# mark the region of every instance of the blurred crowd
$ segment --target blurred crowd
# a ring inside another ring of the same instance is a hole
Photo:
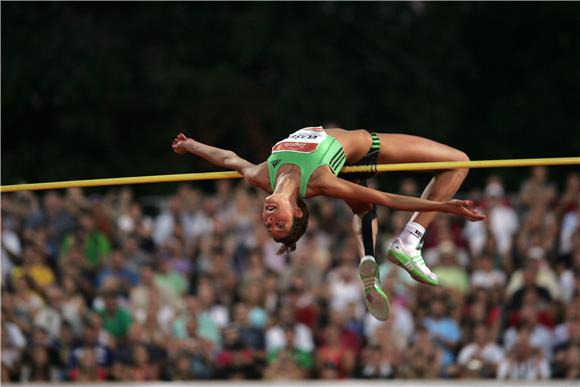
[[[310,199],[310,224],[296,251],[287,256],[276,256],[278,246],[268,235],[259,216],[264,195],[241,182],[218,181],[211,194],[181,184],[173,195],[159,199],[157,211],[147,211],[129,188],[116,188],[99,195],[76,190],[1,194],[1,252],[2,268],[1,333],[2,381],[132,381],[209,379],[486,378],[530,380],[556,378],[580,379],[580,174],[571,172],[559,185],[551,181],[546,168],[536,167],[522,181],[518,192],[506,193],[500,176],[490,176],[485,186],[461,195],[473,199],[489,219],[475,224],[440,213],[425,236],[424,258],[443,283],[437,288],[422,286],[384,258],[385,245],[403,228],[411,214],[379,208],[379,239],[377,248],[383,286],[391,301],[392,312],[389,322],[379,322],[366,312],[357,272],[358,254],[351,226],[352,214],[342,202],[323,198]],[[398,193],[417,196],[421,189],[412,178],[402,179]]]

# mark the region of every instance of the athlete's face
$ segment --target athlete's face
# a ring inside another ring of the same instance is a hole
[[[265,200],[262,215],[263,220],[266,228],[275,240],[276,239],[283,238],[287,236],[293,224],[293,206],[286,200],[281,199],[274,195],[270,195]]]

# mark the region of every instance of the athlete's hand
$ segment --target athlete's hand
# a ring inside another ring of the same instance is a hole
[[[180,154],[185,154],[188,152],[187,151],[184,146],[187,142],[191,140],[182,133],[179,133],[173,141],[172,144],[172,148],[175,153]]]
[[[454,199],[444,203],[445,212],[454,214],[459,215],[471,221],[480,221],[486,219],[485,215],[482,214],[475,210],[467,207],[473,206],[473,201],[469,200],[460,200]]]

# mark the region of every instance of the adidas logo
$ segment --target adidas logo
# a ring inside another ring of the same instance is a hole
[[[274,167],[274,168],[278,166],[280,164],[280,160],[273,160],[271,163],[272,167]]]

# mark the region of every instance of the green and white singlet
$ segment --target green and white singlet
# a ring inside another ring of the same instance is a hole
[[[326,133],[322,127],[308,127],[299,130],[293,133],[287,138],[275,144],[272,149],[272,153],[267,160],[270,182],[272,189],[275,189],[278,171],[281,166],[288,164],[296,165],[300,170],[300,197],[305,198],[308,182],[313,172],[319,167],[327,164],[335,175],[339,173],[346,161],[346,155],[339,141]]]

